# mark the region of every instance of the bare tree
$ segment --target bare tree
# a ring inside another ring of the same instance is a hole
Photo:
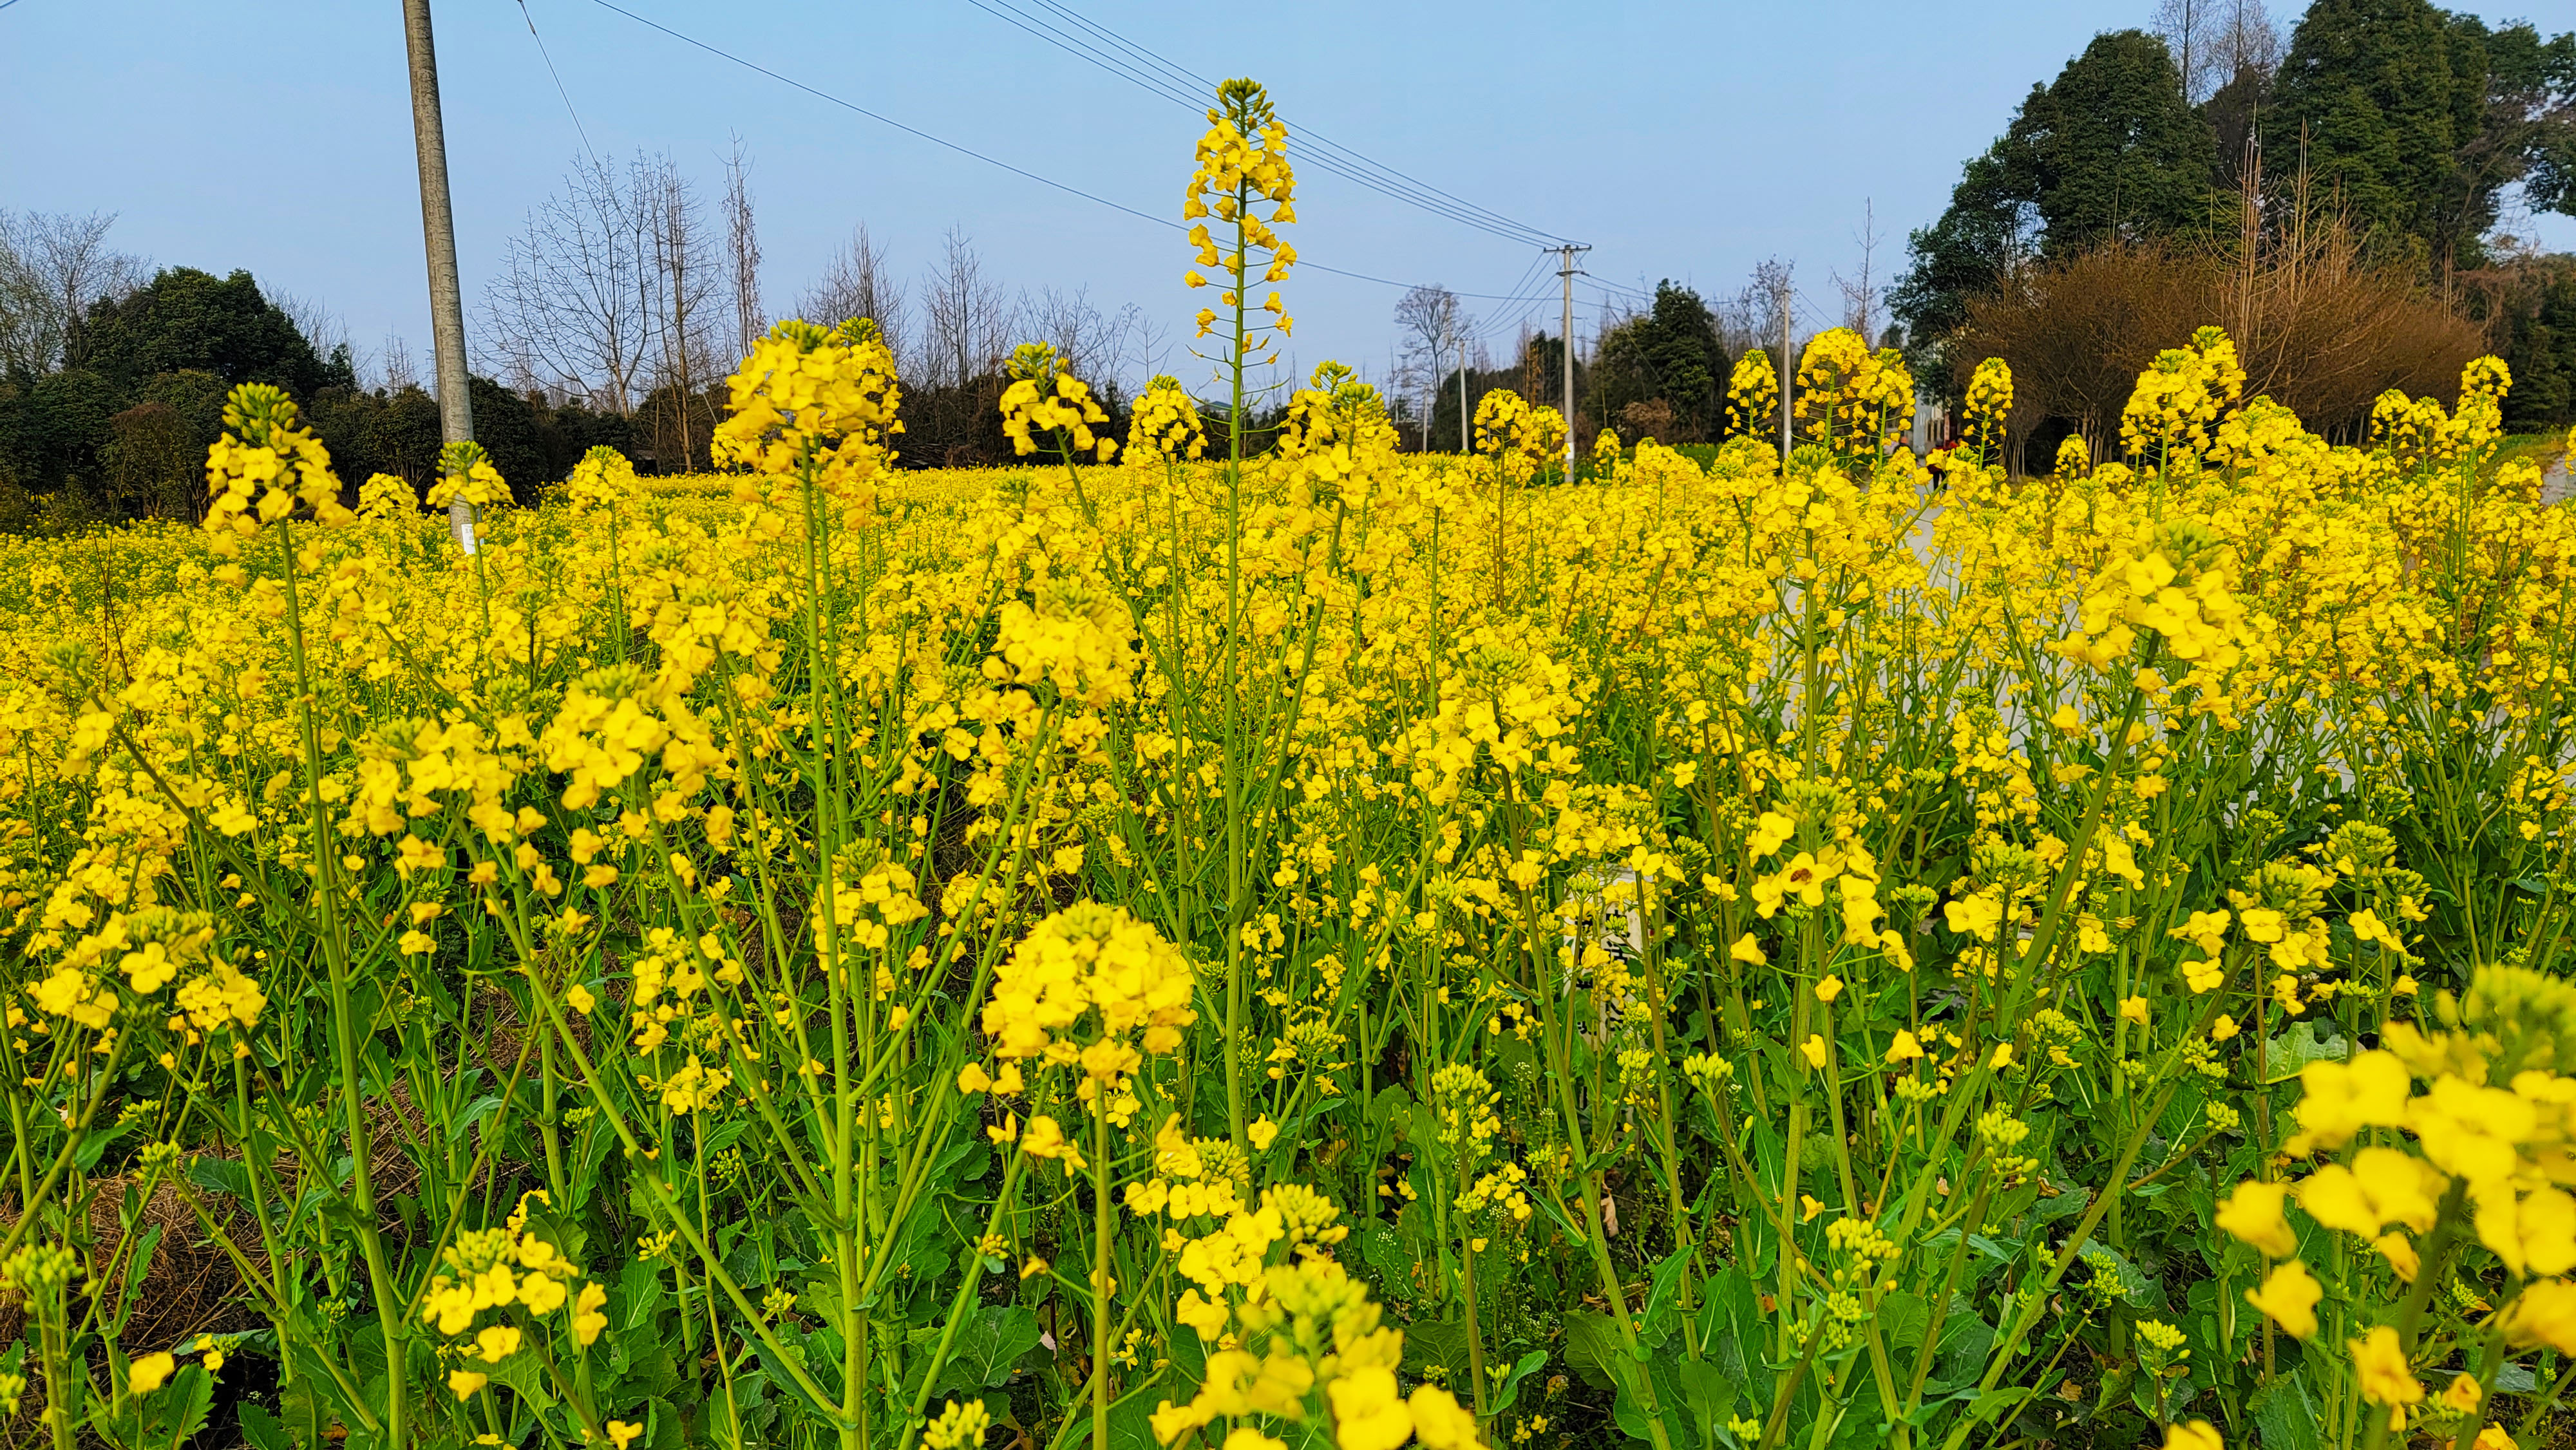
[[[2285,41],[2261,0],[2229,0],[2225,21],[2219,29],[2216,49],[2224,80],[2251,73],[2268,78],[2278,70],[2285,50]]]
[[[935,387],[958,387],[998,369],[1009,353],[1016,324],[1015,310],[999,284],[986,277],[980,258],[962,229],[952,227],[945,237],[942,259],[924,279],[923,307],[926,330],[920,369],[926,383]]]
[[[421,386],[421,379],[413,356],[406,340],[399,335],[388,332],[382,351],[382,383],[387,390],[396,392]]]
[[[737,134],[728,162],[725,208],[728,229],[729,257],[736,315],[735,348],[737,357],[748,356],[767,329],[758,278],[761,254],[747,182],[748,162],[744,144]]]
[[[327,360],[345,348],[352,368],[352,378],[363,391],[367,386],[369,372],[353,343],[345,319],[331,309],[325,299],[303,297],[282,292],[270,292],[269,299],[290,321],[319,358]]]
[[[105,237],[116,219],[113,213],[70,214],[12,213],[0,209],[0,371],[28,375],[49,372],[66,362],[72,329],[89,306],[105,297],[120,296],[141,284],[145,267],[139,258],[108,248]]]
[[[1019,307],[1038,337],[1054,346],[1070,371],[1095,387],[1109,390],[1121,398],[1129,394],[1123,372],[1131,338],[1144,327],[1142,310],[1130,302],[1105,317],[1089,299],[1087,286],[1066,294],[1050,287],[1041,289],[1034,299],[1023,296]]]
[[[903,287],[890,276],[885,254],[874,242],[864,222],[855,227],[849,239],[831,256],[821,277],[800,297],[795,311],[805,320],[827,328],[857,318],[874,319],[884,340],[902,365],[910,363]]]
[[[2153,24],[2155,34],[2164,41],[2179,73],[2186,99],[2197,104],[2215,84],[2204,89],[2204,82],[2216,74],[2212,42],[2218,6],[2211,0],[2160,0]]]
[[[652,190],[649,164],[639,156],[624,181],[606,163],[577,159],[563,187],[528,214],[524,232],[507,243],[502,267],[484,302],[489,354],[505,371],[514,366],[573,396],[622,415],[631,410],[655,345],[656,303],[662,292],[655,220],[660,197]]]
[[[1884,238],[1874,224],[1874,203],[1865,199],[1865,225],[1854,237],[1860,248],[1860,267],[1856,278],[1846,278],[1837,272],[1833,278],[1845,298],[1846,324],[1860,336],[1866,346],[1877,347],[1875,320],[1879,296],[1885,289],[1873,279],[1874,252]]]
[[[1411,287],[1397,302],[1394,315],[1401,332],[1400,358],[1406,381],[1424,397],[1421,413],[1422,446],[1427,452],[1433,399],[1429,395],[1457,358],[1464,322],[1458,296],[1443,286],[1428,284]]]
[[[1154,322],[1138,309],[1134,331],[1129,334],[1133,348],[1133,376],[1147,380],[1165,371],[1165,363],[1170,350],[1171,334],[1169,329]]]
[[[637,195],[646,203],[656,284],[650,309],[655,348],[655,393],[670,396],[672,416],[655,420],[657,427],[671,427],[680,458],[693,468],[705,428],[693,415],[704,406],[699,393],[714,369],[712,286],[714,274],[694,192],[665,154],[640,163],[635,174]]]
[[[1782,333],[1781,298],[1790,278],[1792,264],[1775,257],[1757,264],[1746,286],[1717,309],[1721,343],[1729,356],[1739,356],[1753,348],[1778,349]]]
[[[2281,36],[2261,0],[2160,0],[2153,27],[2175,60],[2187,99],[2196,106],[2230,83],[2244,76],[2269,77],[2279,64],[2283,48]]]

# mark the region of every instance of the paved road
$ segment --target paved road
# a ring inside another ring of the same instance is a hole
[[[2569,457],[2563,456],[2545,472],[2543,479],[2542,502],[2547,503],[2563,503],[2576,496],[2576,480],[2571,480]]]

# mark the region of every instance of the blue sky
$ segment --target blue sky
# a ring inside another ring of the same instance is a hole
[[[1865,206],[1883,235],[1874,270],[1901,268],[1904,232],[1936,216],[1964,158],[1988,145],[2032,83],[2049,78],[2098,31],[2146,23],[2153,0],[2002,0],[1933,11],[1904,3],[1414,3],[1180,4],[1157,0],[1063,0],[1071,8],[1201,75],[1262,78],[1289,120],[1523,224],[1593,244],[1588,270],[1632,289],[1665,275],[1730,294],[1765,256],[1794,260],[1807,324],[1836,321],[1835,273],[1856,274]],[[273,0],[251,7],[159,0],[19,0],[0,20],[0,207],[119,212],[116,243],[159,262],[254,271],[264,284],[328,303],[363,349],[399,333],[426,364],[428,331],[403,46],[397,0]],[[855,222],[866,221],[902,276],[918,275],[952,224],[969,233],[992,274],[1013,287],[1085,287],[1105,309],[1133,301],[1177,338],[1195,302],[1178,282],[1188,258],[1177,234],[987,167],[718,60],[588,0],[526,0],[592,146],[605,155],[667,149],[713,202],[730,134],[751,148],[768,301],[784,308]],[[1176,215],[1200,119],[958,0],[834,4],[621,0],[626,8],[893,118],[1160,217]],[[437,0],[438,37],[469,324],[506,239],[584,146],[515,0]],[[1293,238],[1306,259],[1375,276],[1503,295],[1529,274],[1535,253],[1306,168]],[[1376,373],[1388,359],[1396,289],[1304,270],[1287,287],[1301,365],[1337,355]],[[1469,302],[1506,351],[1522,316],[1554,330],[1553,288],[1536,304]],[[2576,249],[2576,219],[2547,217],[2532,228],[2547,245]],[[1578,333],[1590,333],[1603,294],[1578,292]]]

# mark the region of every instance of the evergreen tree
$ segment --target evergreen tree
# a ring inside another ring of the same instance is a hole
[[[2530,24],[2520,22],[2488,35],[2485,47],[2488,73],[2487,130],[2494,144],[2489,149],[2507,156],[2523,189],[2523,200],[2534,209],[2576,215],[2576,31],[2545,39]]]
[[[2098,35],[2049,87],[2027,100],[2004,142],[2040,220],[2042,253],[2059,256],[2106,239],[2133,240],[2174,235],[2207,225],[2216,145],[2207,124],[2184,99],[2180,75],[2162,41],[2140,30],[2125,30]]]
[[[2066,255],[2106,240],[2145,240],[2202,229],[2211,221],[2216,154],[2210,126],[2186,101],[2179,73],[2163,42],[2141,30],[2099,34],[2049,85],[2033,87],[2002,138],[1968,165],[1942,218],[1910,236],[1911,269],[1891,294],[1891,309],[1919,339],[1937,338],[1964,320],[1966,299],[1990,287],[2022,255]]]
[[[2576,424],[2576,267],[2562,260],[2533,303],[2513,316],[2503,354],[2515,383],[2506,401],[2506,424],[2514,432],[2534,432]]]
[[[2444,12],[2424,0],[2317,0],[2297,27],[2278,84],[2273,135],[2285,142],[2297,137],[2311,175],[2353,222],[2383,247],[2405,241],[2439,261],[2471,264],[2482,223],[2464,235],[2459,215],[2459,152],[2464,132],[2475,132],[2484,82],[2482,50],[2460,41]]]
[[[1612,329],[1603,341],[1593,403],[1604,423],[1616,423],[1627,404],[1661,399],[1671,405],[1675,421],[1673,442],[1715,438],[1724,406],[1724,382],[1730,363],[1710,309],[1695,290],[1665,280],[1658,283],[1650,309]]]
[[[2302,143],[2313,179],[2381,249],[2410,251],[2437,268],[2472,268],[2485,262],[2484,238],[2496,223],[2505,190],[2527,181],[2534,206],[2567,210],[2576,204],[2576,35],[2545,40],[2527,23],[2492,31],[2476,17],[2443,11],[2425,0],[2317,0],[2297,27],[2277,85],[2276,113],[2265,129],[2279,144]]]
[[[1914,230],[1908,239],[1912,266],[1889,292],[1889,309],[1919,339],[1927,340],[1946,335],[1966,322],[1968,299],[1991,288],[2016,260],[2034,251],[2039,224],[2035,206],[2021,195],[2000,141],[1985,154],[1970,160],[1947,208],[1932,226]]]
[[[277,385],[305,404],[334,377],[287,315],[264,297],[250,272],[237,270],[222,279],[191,267],[163,269],[150,283],[121,299],[105,299],[92,306],[74,330],[71,345],[74,365],[88,367],[130,393],[155,374],[193,369],[211,373],[230,385],[253,381]]]

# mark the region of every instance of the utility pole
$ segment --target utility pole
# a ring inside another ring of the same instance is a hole
[[[429,0],[403,0],[432,321],[436,387],[443,442],[468,441],[473,435],[459,275],[436,68]],[[464,553],[475,553],[471,507],[461,498],[450,502],[450,526]]]
[[[1573,481],[1576,455],[1573,422],[1574,406],[1574,356],[1571,339],[1572,313],[1572,279],[1576,272],[1574,260],[1577,253],[1588,251],[1589,246],[1567,243],[1559,246],[1562,287],[1562,308],[1561,340],[1563,387],[1561,398],[1565,427],[1565,479],[1569,484]]]
[[[1784,268],[1776,285],[1780,317],[1779,396],[1780,426],[1780,465],[1785,478],[1792,441],[1791,392],[1794,372],[1791,353],[1791,338],[1793,323],[1791,282],[1788,273]]]
[[[1445,317],[1431,344],[1432,358],[1429,366],[1421,427],[1423,452],[1427,455],[1431,450],[1433,419],[1441,389],[1437,376],[1437,360],[1446,350],[1450,320]]]
[[[1467,361],[1466,337],[1463,328],[1459,337],[1460,407],[1461,419],[1461,455],[1472,454],[1469,437]]]

